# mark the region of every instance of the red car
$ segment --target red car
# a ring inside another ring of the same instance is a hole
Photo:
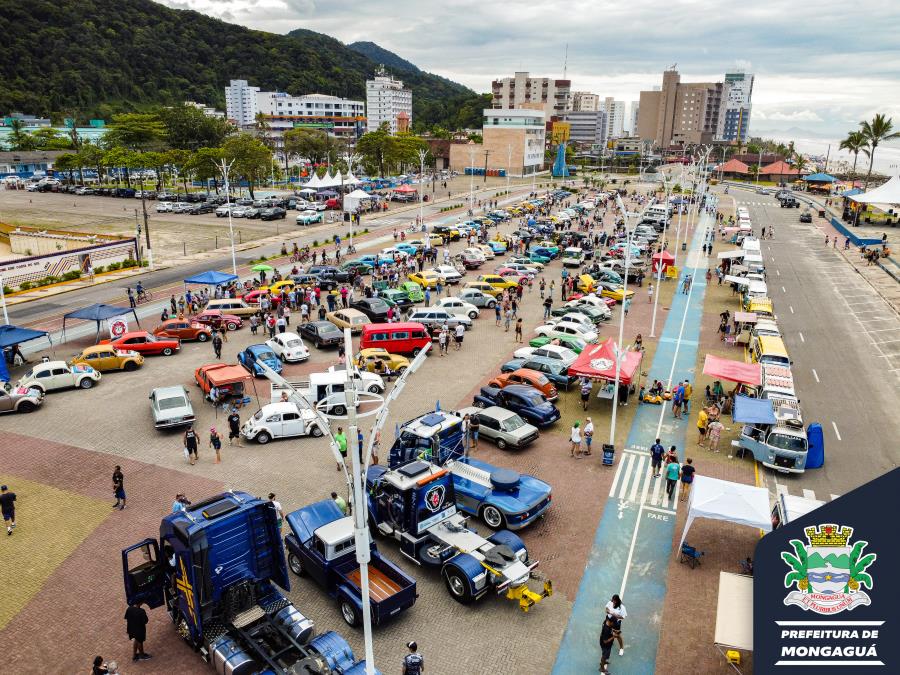
[[[196,340],[202,342],[211,339],[211,330],[209,326],[193,322],[188,319],[178,319],[177,318],[167,320],[156,327],[153,332],[155,336],[163,338],[177,338],[182,341],[189,341]]]
[[[180,340],[175,338],[159,337],[151,334],[146,331],[130,331],[115,339],[102,340],[99,344],[110,344],[118,350],[131,350],[144,355],[160,355],[169,356],[181,350]]]
[[[192,321],[211,327],[209,328],[218,329],[237,330],[241,328],[243,324],[243,320],[238,316],[229,314],[225,314],[219,310],[206,310],[190,318]]]
[[[269,299],[273,307],[277,307],[281,300],[281,296],[279,295],[272,297],[267,290],[262,290],[258,289],[249,292],[241,296],[246,303],[252,305],[258,305],[262,296],[269,296]]]
[[[521,286],[526,286],[532,283],[531,277],[526,274],[524,274],[517,270],[511,268],[501,267],[496,273],[505,279],[514,281]]]

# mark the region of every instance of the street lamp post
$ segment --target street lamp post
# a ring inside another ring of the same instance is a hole
[[[655,328],[662,270],[662,255],[663,247],[660,245],[660,259],[657,265],[656,291],[654,299],[650,336],[651,338],[655,338]],[[665,243],[667,231],[669,223],[668,210],[670,208],[669,195],[669,182],[668,177],[663,170],[662,173],[665,191],[666,219],[662,236],[662,242]],[[652,263],[652,255],[651,257],[651,265]]]
[[[470,148],[470,184],[469,207],[470,214],[474,213],[474,185],[475,151],[476,149],[474,143]]]
[[[352,175],[352,165],[359,161],[360,156],[359,155],[348,152],[347,157],[347,172]],[[353,215],[351,212],[350,219],[348,252],[354,250],[353,245],[353,236],[354,228]],[[342,193],[342,205],[343,205],[345,197]],[[343,183],[344,177],[342,174],[342,192],[343,190]],[[358,207],[356,211],[360,211]],[[356,214],[359,218],[359,213]]]
[[[418,155],[420,160],[419,189],[419,218],[420,226],[424,223],[423,208],[424,188],[423,190],[424,172],[424,168],[425,158],[429,151],[421,147],[418,151]]]
[[[511,159],[512,155],[512,148],[511,144],[508,144],[508,157],[506,177],[507,180],[506,191],[509,195],[510,189]]]
[[[226,163],[224,157],[218,166],[223,176],[225,185],[227,214],[230,238],[233,273],[236,277],[237,275],[233,225],[231,210],[229,172],[234,160]]]

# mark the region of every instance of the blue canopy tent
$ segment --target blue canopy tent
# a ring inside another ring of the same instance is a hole
[[[6,349],[17,345],[24,342],[47,336],[49,337],[47,331],[39,331],[13,325],[4,325],[0,327],[0,348],[3,352],[3,357],[0,361],[0,382],[9,382],[10,375],[7,364]]]
[[[816,173],[805,176],[802,180],[806,182],[823,183],[832,183],[837,182],[838,179],[828,174],[819,172],[821,173]]]
[[[239,280],[237,275],[211,270],[183,279],[185,284],[211,285],[216,286]]]
[[[89,321],[95,321],[97,325],[97,334],[96,338],[99,339],[100,327],[101,322],[108,319],[129,314],[133,315],[137,325],[140,326],[139,320],[135,309],[131,308],[115,306],[98,303],[63,315],[63,336],[62,341],[65,341],[66,322],[70,319],[79,319]]]
[[[751,424],[775,424],[776,418],[773,409],[772,401],[765,399],[759,399],[741,395],[735,396],[734,411],[732,417],[735,422]]]

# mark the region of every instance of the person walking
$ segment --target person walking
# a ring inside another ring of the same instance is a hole
[[[141,601],[136,601],[129,605],[123,618],[126,622],[126,628],[129,639],[133,641],[133,661],[145,660],[151,658],[151,655],[146,653],[144,649],[144,643],[146,640],[146,627],[149,620],[146,611],[143,609]]]
[[[678,480],[680,475],[680,465],[676,457],[670,455],[666,468],[666,492],[669,498],[671,498],[675,489]]]
[[[544,311],[543,318],[545,321],[549,319],[551,315],[552,299],[549,295],[543,302]]]
[[[612,619],[607,616],[602,627],[600,637],[601,656],[600,667],[600,673],[609,674],[608,665],[610,660],[613,641],[615,640],[614,623]]]
[[[413,641],[406,643],[409,653],[404,657],[402,675],[421,675],[425,670],[423,656],[417,652],[417,643]]]
[[[612,619],[615,638],[619,645],[619,656],[624,656],[624,645],[622,635],[622,620],[627,617],[627,611],[618,594],[614,594],[606,606],[606,615],[607,619]]]
[[[703,447],[706,441],[706,437],[709,420],[709,416],[705,409],[701,408],[698,414],[697,426],[698,430],[698,446]]]
[[[217,464],[221,462],[220,452],[222,444],[222,440],[220,435],[214,426],[210,430],[209,446],[214,449],[216,457],[215,462]]]
[[[570,457],[578,458],[582,458],[580,421],[575,421],[570,430]]]
[[[346,501],[335,492],[333,490],[330,495],[332,500],[338,507],[345,516],[348,515],[348,506]]]
[[[523,325],[522,318],[517,318],[514,330],[515,332],[515,342],[519,343],[523,342]]]
[[[655,443],[650,447],[651,461],[651,470],[653,478],[658,478],[661,473],[661,468],[665,451],[664,447],[661,445],[659,437],[657,438]]]
[[[591,448],[594,431],[594,426],[591,417],[587,417],[583,432],[585,447],[583,454],[586,456],[592,456]]]
[[[683,390],[680,381],[674,390],[672,398],[673,404],[672,403],[673,416],[677,419],[681,419],[681,408],[683,400]]]
[[[501,307],[499,303],[494,304],[495,316],[495,325],[500,327],[501,323]]]
[[[468,432],[469,430],[469,436],[473,449],[478,447],[478,439],[480,428],[480,423],[477,415],[472,415],[469,419]]]
[[[275,493],[268,493],[268,501],[272,504],[276,514],[276,519],[277,527],[280,533],[282,528],[284,519],[284,514],[282,506],[275,498],[276,497]]]
[[[458,324],[455,329],[454,339],[456,351],[460,351],[462,346],[465,334],[465,326],[461,324]]]
[[[648,283],[648,303],[652,303],[653,301],[653,296],[654,288],[652,282]]]
[[[183,436],[184,448],[191,465],[194,465],[199,458],[198,455],[198,436],[191,423],[186,430]]]
[[[587,377],[581,379],[580,389],[580,393],[583,410],[587,410],[588,405],[592,389],[592,381]]]
[[[717,453],[719,452],[718,445],[720,440],[720,436],[724,426],[718,419],[714,419],[708,423],[707,432],[709,449]]]
[[[447,352],[448,342],[448,336],[447,327],[445,324],[441,329],[438,337],[439,347],[439,353],[441,357],[445,356]]]
[[[688,380],[684,380],[682,387],[683,391],[682,402],[683,406],[683,410],[685,414],[690,414],[690,400],[693,392],[692,386]]]
[[[240,416],[236,408],[233,407],[227,418],[227,420],[229,427],[229,445],[234,445],[235,438],[238,446],[242,446],[240,430],[241,423]]]
[[[625,298],[623,302],[624,316],[627,317],[629,312],[632,301],[631,297],[627,297],[629,298]]]
[[[119,508],[120,510],[124,510],[126,503],[126,494],[124,488],[124,476],[120,466],[116,464],[112,477],[113,488],[116,501],[112,506],[112,508]]]
[[[0,488],[0,509],[7,531],[8,536],[11,536],[16,525],[15,514],[15,503],[17,498],[15,493],[10,491],[7,485],[2,485]]]
[[[338,427],[338,431],[335,435],[335,440],[338,446],[339,452],[342,458],[343,462],[337,462],[337,471],[340,471],[342,463],[346,463],[347,455],[347,437],[343,431],[342,427]]]
[[[213,347],[216,359],[219,360],[221,359],[221,355],[223,343],[223,340],[219,331],[217,329],[214,334],[211,342]]]
[[[680,471],[682,486],[681,501],[685,501],[688,497],[693,479],[694,479],[695,467],[693,467],[691,458],[686,458],[685,464],[681,466]]]
[[[505,328],[504,332],[509,332],[510,326],[512,322],[513,315],[513,311],[510,307],[505,310],[504,317],[504,328]]]

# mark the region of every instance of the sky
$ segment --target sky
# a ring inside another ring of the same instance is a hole
[[[719,81],[727,70],[742,69],[755,75],[751,129],[752,134],[802,136],[818,140],[839,139],[879,111],[900,122],[900,4],[887,0],[772,2],[725,2],[721,0],[631,0],[622,3],[605,0],[561,0],[486,2],[482,0],[390,0],[163,0],[163,4],[182,9],[189,8],[233,23],[281,34],[301,27],[330,35],[346,43],[366,39],[394,52],[425,70],[448,77],[477,91],[490,91],[491,80],[523,70],[538,76],[562,78],[564,67],[574,89],[630,101],[639,99],[639,91],[661,84],[661,71],[676,63],[683,81]]]

